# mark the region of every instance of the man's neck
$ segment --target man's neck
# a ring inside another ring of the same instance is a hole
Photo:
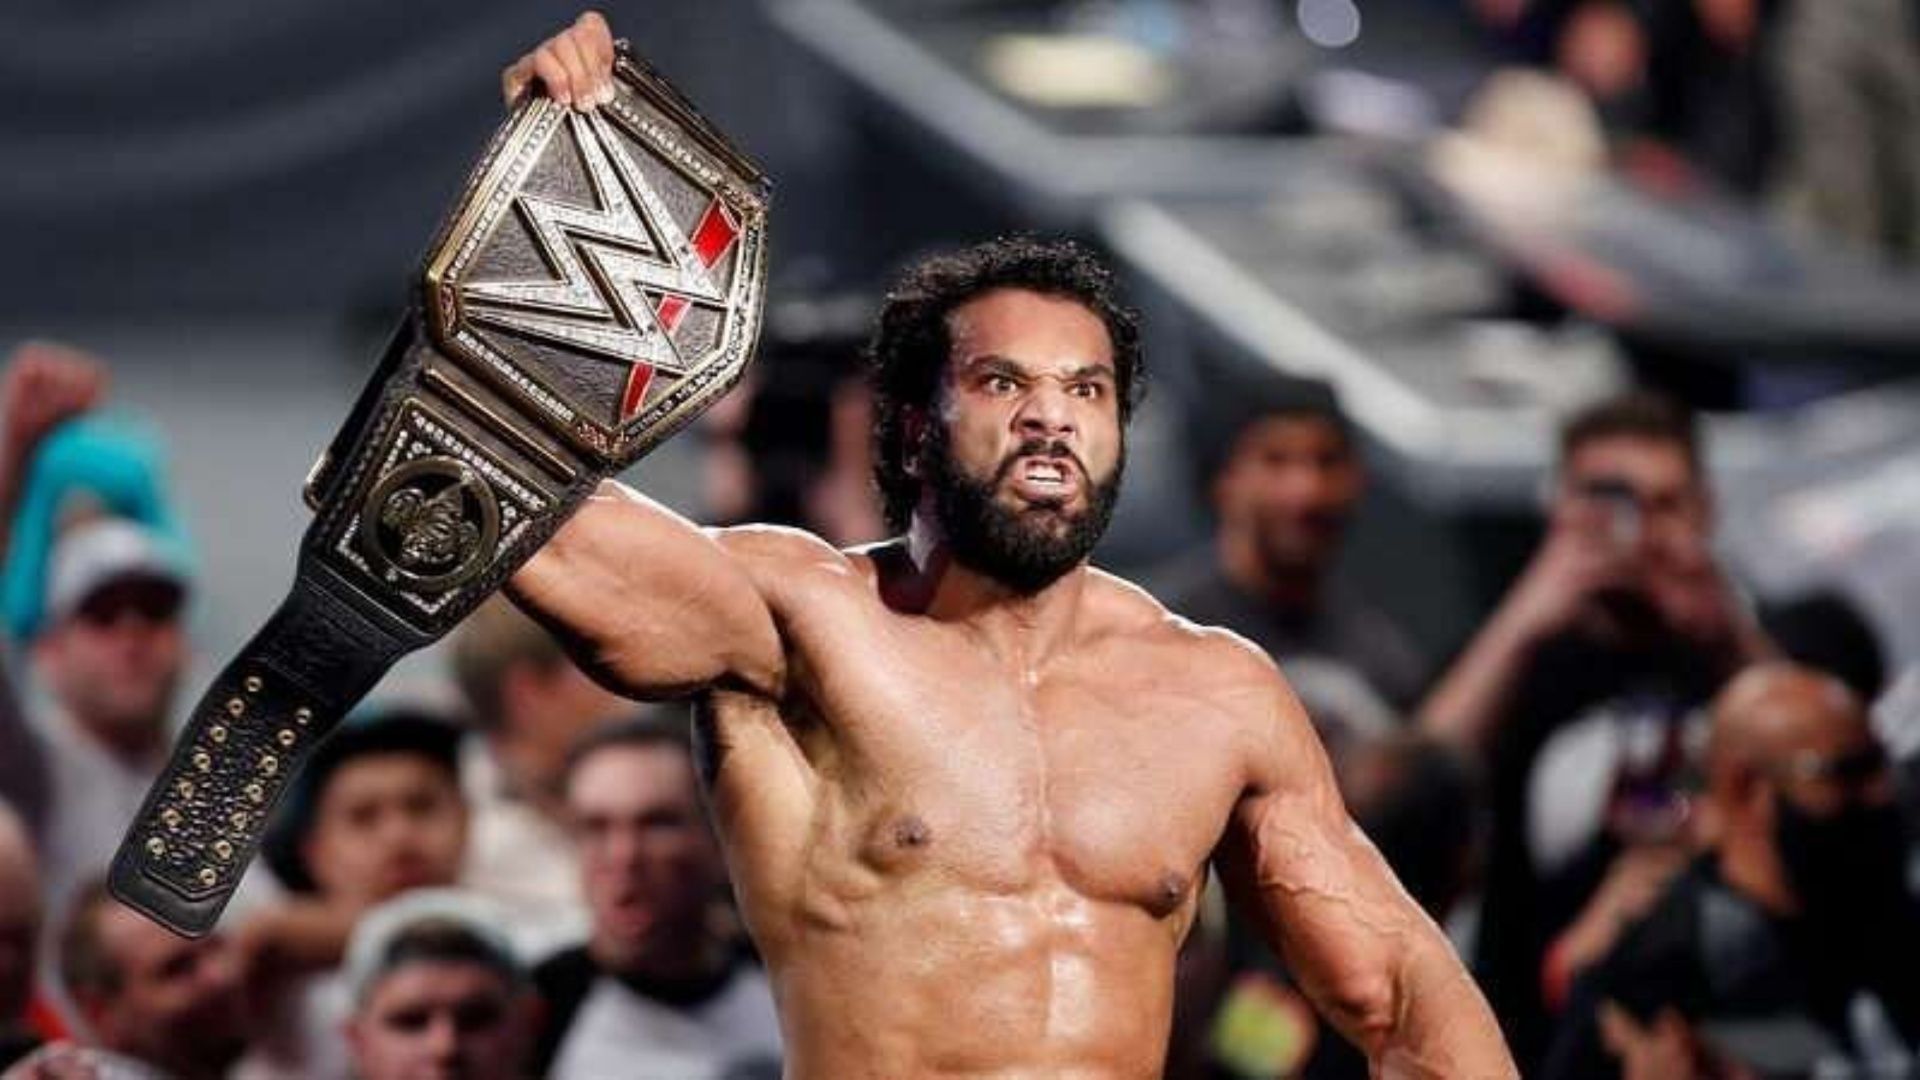
[[[530,739],[518,737],[506,727],[487,736],[486,747],[499,773],[503,792],[545,816],[557,821],[564,817],[558,782],[563,763],[550,761],[542,746]]]
[[[1235,588],[1289,614],[1309,614],[1319,606],[1323,576],[1319,568],[1276,567],[1262,557],[1256,540],[1248,531],[1222,529],[1216,545],[1217,556],[1223,575]]]
[[[1022,593],[989,576],[956,562],[936,527],[917,515],[907,538],[908,553],[916,580],[901,592],[921,600],[915,610],[935,619],[968,627],[1002,657],[1031,673],[1070,648],[1091,572],[1082,561],[1053,582],[1031,594]]]

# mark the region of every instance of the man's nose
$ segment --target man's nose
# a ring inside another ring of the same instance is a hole
[[[1023,400],[1016,416],[1017,428],[1022,435],[1036,435],[1046,437],[1055,437],[1073,432],[1075,427],[1070,400],[1064,389],[1048,381],[1041,381],[1032,387]]]
[[[455,1018],[448,1012],[438,1012],[431,1019],[424,1034],[428,1054],[437,1063],[452,1063],[457,1059],[460,1047],[458,1024]]]

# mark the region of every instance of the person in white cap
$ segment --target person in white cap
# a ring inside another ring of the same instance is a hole
[[[150,529],[123,519],[99,518],[72,527],[55,545],[47,589],[47,621],[30,645],[32,669],[49,705],[31,717],[46,758],[50,784],[43,840],[49,910],[63,910],[76,882],[101,874],[166,756],[176,689],[189,658],[182,614],[191,587],[184,557]]]
[[[479,897],[454,890],[421,890],[377,908],[362,918],[349,945],[345,973],[354,1008],[344,1031],[359,1080],[414,1080],[455,1077],[465,1080],[504,1080],[524,1076],[531,1003],[525,971],[503,935],[497,913]]]

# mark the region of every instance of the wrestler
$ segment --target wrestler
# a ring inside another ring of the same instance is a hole
[[[1387,1076],[1477,1078],[1516,1074],[1488,1008],[1438,930],[1409,899],[1344,810],[1312,728],[1271,661],[1235,636],[1176,619],[1136,587],[1086,565],[1116,498],[1140,364],[1134,316],[1115,302],[1107,272],[1073,245],[1000,240],[922,262],[889,297],[872,346],[879,421],[877,476],[900,540],[846,553],[799,531],[761,527],[701,529],[629,489],[609,482],[511,581],[509,590],[611,688],[641,699],[694,695],[703,769],[744,916],[768,966],[782,1018],[790,1077],[832,1080],[950,1076],[1158,1077],[1168,1041],[1175,955],[1192,922],[1210,860],[1288,960],[1317,1005]],[[605,21],[591,13],[504,72],[510,100],[536,77],[556,99],[590,109],[608,93],[611,40]]]

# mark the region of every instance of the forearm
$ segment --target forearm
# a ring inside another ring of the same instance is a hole
[[[1417,721],[1423,731],[1478,755],[1484,754],[1511,705],[1539,636],[1504,608],[1475,636],[1462,656],[1451,666],[1418,710]]]
[[[1390,1080],[1510,1078],[1519,1074],[1485,998],[1444,939],[1434,929],[1417,941],[1404,957],[1396,974],[1393,1006],[1385,1025],[1374,1030],[1373,1044],[1366,1047],[1374,1076]]]

